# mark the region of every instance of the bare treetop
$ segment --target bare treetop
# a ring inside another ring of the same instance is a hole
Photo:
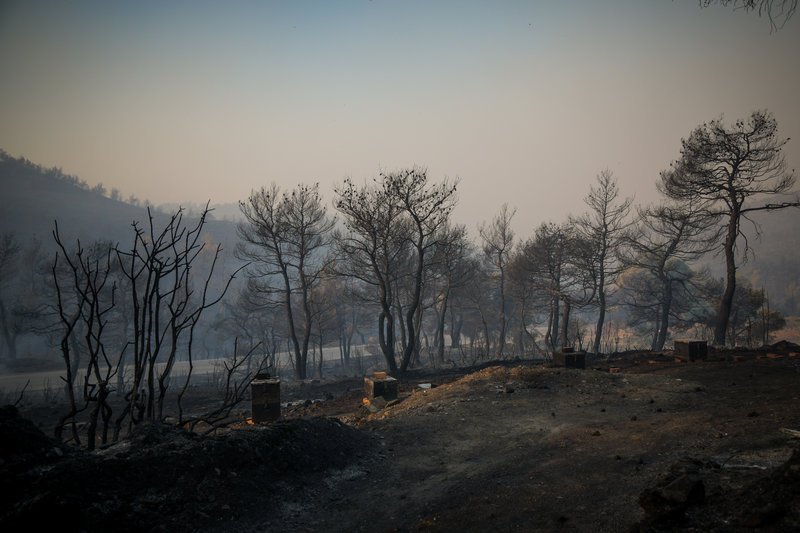
[[[786,23],[794,14],[797,8],[798,0],[701,0],[701,6],[706,7],[718,3],[724,6],[733,6],[734,9],[742,9],[746,11],[756,11],[759,16],[766,15],[770,22],[771,30],[777,30],[783,28]]]
[[[715,119],[696,128],[687,139],[682,140],[681,158],[672,164],[670,169],[662,173],[658,189],[668,197],[676,200],[704,202],[707,215],[722,216],[734,211],[742,215],[755,211],[780,209],[793,206],[797,201],[770,203],[765,201],[766,196],[783,195],[792,191],[796,180],[794,170],[788,171],[782,149],[790,139],[780,139],[777,134],[778,125],[772,114],[766,111],[755,111],[747,120],[739,120],[731,127],[726,126],[721,119]]]
[[[250,288],[264,296],[267,302],[272,301],[279,302],[284,307],[292,346],[296,377],[305,380],[308,351],[313,323],[312,301],[314,289],[327,269],[331,261],[329,250],[334,219],[328,216],[320,197],[318,183],[312,186],[300,184],[289,192],[283,191],[274,183],[269,187],[263,187],[257,191],[253,191],[247,201],[240,202],[240,208],[245,218],[238,226],[238,233],[242,240],[237,250],[239,256],[250,261],[248,271]],[[298,304],[302,312],[302,321],[296,316]],[[300,294],[299,302],[295,302],[294,296]]]
[[[668,198],[685,203],[693,203],[701,209],[704,217],[717,220],[724,225],[724,238],[718,244],[724,252],[726,263],[726,288],[719,305],[714,341],[719,345],[724,344],[736,285],[736,272],[737,266],[735,254],[739,237],[743,237],[745,257],[749,248],[748,242],[741,229],[741,219],[750,220],[758,231],[758,225],[747,215],[757,211],[769,211],[800,206],[800,198],[796,197],[790,201],[768,202],[767,197],[780,197],[792,191],[795,184],[794,171],[788,171],[782,150],[789,139],[780,139],[777,134],[777,122],[770,112],[761,110],[752,113],[747,119],[737,121],[731,126],[725,125],[721,119],[715,119],[696,128],[687,139],[682,140],[681,156],[668,171],[663,172],[658,187]]]
[[[505,284],[506,268],[509,261],[509,257],[513,249],[515,235],[511,225],[511,221],[516,213],[516,208],[509,209],[508,204],[503,204],[499,214],[494,217],[489,225],[482,223],[479,227],[479,233],[483,243],[484,256],[489,260],[498,273],[499,297],[499,319],[500,327],[497,346],[499,357],[503,354],[506,338],[506,305]]]

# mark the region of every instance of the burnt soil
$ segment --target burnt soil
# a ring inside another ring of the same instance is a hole
[[[586,370],[556,368],[524,361],[498,362],[470,369],[410,372],[400,380],[400,401],[365,407],[360,379],[288,385],[284,396],[300,401],[284,408],[281,422],[253,426],[240,421],[213,436],[199,436],[166,425],[143,425],[122,442],[92,453],[54,442],[13,408],[0,409],[0,529],[7,531],[57,526],[62,531],[627,531],[800,531],[800,437],[800,385],[800,360],[794,346],[782,346],[763,352],[715,352],[705,362],[679,363],[671,354],[633,353],[589,364]],[[36,419],[36,409],[22,409],[22,414]]]

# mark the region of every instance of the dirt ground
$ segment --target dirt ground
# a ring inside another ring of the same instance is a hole
[[[202,438],[165,428],[140,430],[131,440],[91,455],[43,440],[34,427],[8,413],[1,426],[27,438],[26,443],[9,443],[8,430],[0,434],[1,520],[14,527],[56,516],[63,530],[114,530],[301,531],[684,531],[800,531],[800,452],[800,439],[790,431],[800,429],[800,360],[794,346],[779,346],[768,351],[712,353],[707,361],[680,364],[671,354],[632,353],[589,364],[586,370],[555,368],[529,362],[502,362],[468,370],[414,371],[401,379],[399,402],[365,407],[361,379],[287,386],[283,396],[294,404],[283,409],[283,421],[262,427],[239,423],[219,436]],[[40,450],[20,456],[19,449]]]

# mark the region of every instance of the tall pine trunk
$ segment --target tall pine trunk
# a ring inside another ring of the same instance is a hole
[[[671,281],[667,279],[668,280],[664,280],[664,293],[660,308],[658,335],[655,344],[654,349],[658,351],[663,350],[668,331],[669,321],[669,314],[671,309],[672,297],[672,290]]]
[[[598,292],[598,305],[599,309],[592,352],[599,357],[606,312],[605,276],[603,270],[604,266],[601,264],[600,280]]]
[[[562,347],[568,345],[568,329],[571,310],[571,304],[568,299],[563,299],[563,313],[561,327],[561,334],[560,338]]]
[[[738,210],[731,213],[728,225],[724,248],[726,264],[726,286],[718,307],[717,318],[714,333],[714,344],[720,346],[725,345],[729,322],[736,285],[735,241],[738,234],[738,225],[739,215]]]

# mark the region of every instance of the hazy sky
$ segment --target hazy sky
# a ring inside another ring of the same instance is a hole
[[[680,139],[702,122],[723,115],[732,121],[762,107],[775,113],[782,135],[794,138],[786,152],[792,168],[800,164],[800,15],[771,35],[768,20],[722,7],[700,8],[697,0],[563,1],[456,1],[114,2],[0,1],[0,148],[47,166],[57,165],[92,184],[100,183],[154,202],[230,202],[245,198],[253,188],[275,181],[284,186],[319,181],[330,204],[332,187],[347,175],[359,180],[415,164],[427,167],[432,178],[461,178],[458,220],[472,226],[492,216],[504,201],[519,208],[515,226],[526,237],[537,223],[583,211],[582,199],[600,170],[612,169],[625,193],[644,203],[657,199],[654,184],[659,172],[678,156]]]

